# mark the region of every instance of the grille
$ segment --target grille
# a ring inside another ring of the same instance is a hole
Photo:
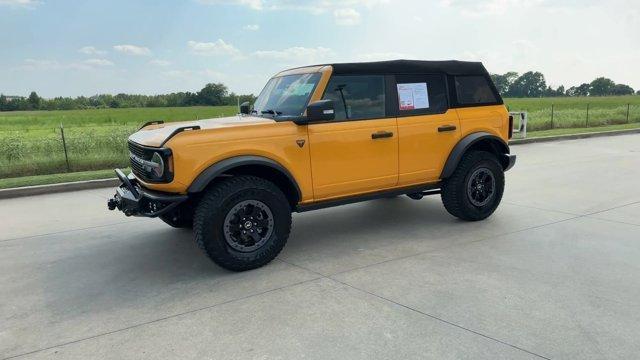
[[[128,146],[130,153],[142,159],[146,160],[150,160],[153,155],[153,151],[147,150],[141,146],[132,142],[128,142]],[[144,170],[141,164],[131,159],[130,158],[131,169],[134,174],[135,175],[143,179],[148,179],[148,174]]]

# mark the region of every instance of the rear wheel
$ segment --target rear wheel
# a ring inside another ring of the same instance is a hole
[[[263,266],[275,258],[285,245],[289,235],[291,224],[291,212],[289,203],[280,189],[269,181],[253,176],[237,176],[225,180],[215,185],[205,193],[198,205],[194,218],[194,233],[197,244],[214,262],[224,268],[235,271],[243,271]]]
[[[501,165],[493,154],[483,151],[470,151],[464,155],[451,177],[445,180],[443,184],[441,197],[446,210],[452,215],[464,220],[473,221],[485,219],[495,211],[501,200],[504,189],[504,173]]]

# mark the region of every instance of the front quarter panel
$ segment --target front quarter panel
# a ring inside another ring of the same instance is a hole
[[[197,176],[209,167],[222,160],[233,157],[247,155],[260,156],[273,160],[287,169],[297,182],[301,192],[303,201],[312,199],[312,187],[310,173],[309,150],[306,127],[296,125],[289,121],[250,125],[234,128],[201,130],[185,132],[177,135],[166,144],[173,151],[174,181],[167,184],[144,184],[150,188],[156,190],[182,193],[186,193],[189,186]],[[302,146],[297,145],[299,140],[304,141]]]

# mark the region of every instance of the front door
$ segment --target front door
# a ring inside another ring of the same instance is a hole
[[[308,129],[314,196],[315,200],[321,200],[370,192],[396,186],[398,178],[398,131],[395,117],[386,118],[385,79],[384,75],[336,75],[331,78],[327,85],[323,99],[332,99],[335,107],[335,120],[324,123],[309,124]]]

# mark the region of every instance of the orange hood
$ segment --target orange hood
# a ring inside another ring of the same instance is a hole
[[[167,123],[151,125],[146,126],[130,136],[129,140],[145,146],[159,147],[170,137],[173,132],[182,127],[189,126],[198,126],[202,129],[210,129],[230,127],[247,126],[262,124],[275,123],[274,119],[252,116],[234,116],[228,117],[188,121]]]

